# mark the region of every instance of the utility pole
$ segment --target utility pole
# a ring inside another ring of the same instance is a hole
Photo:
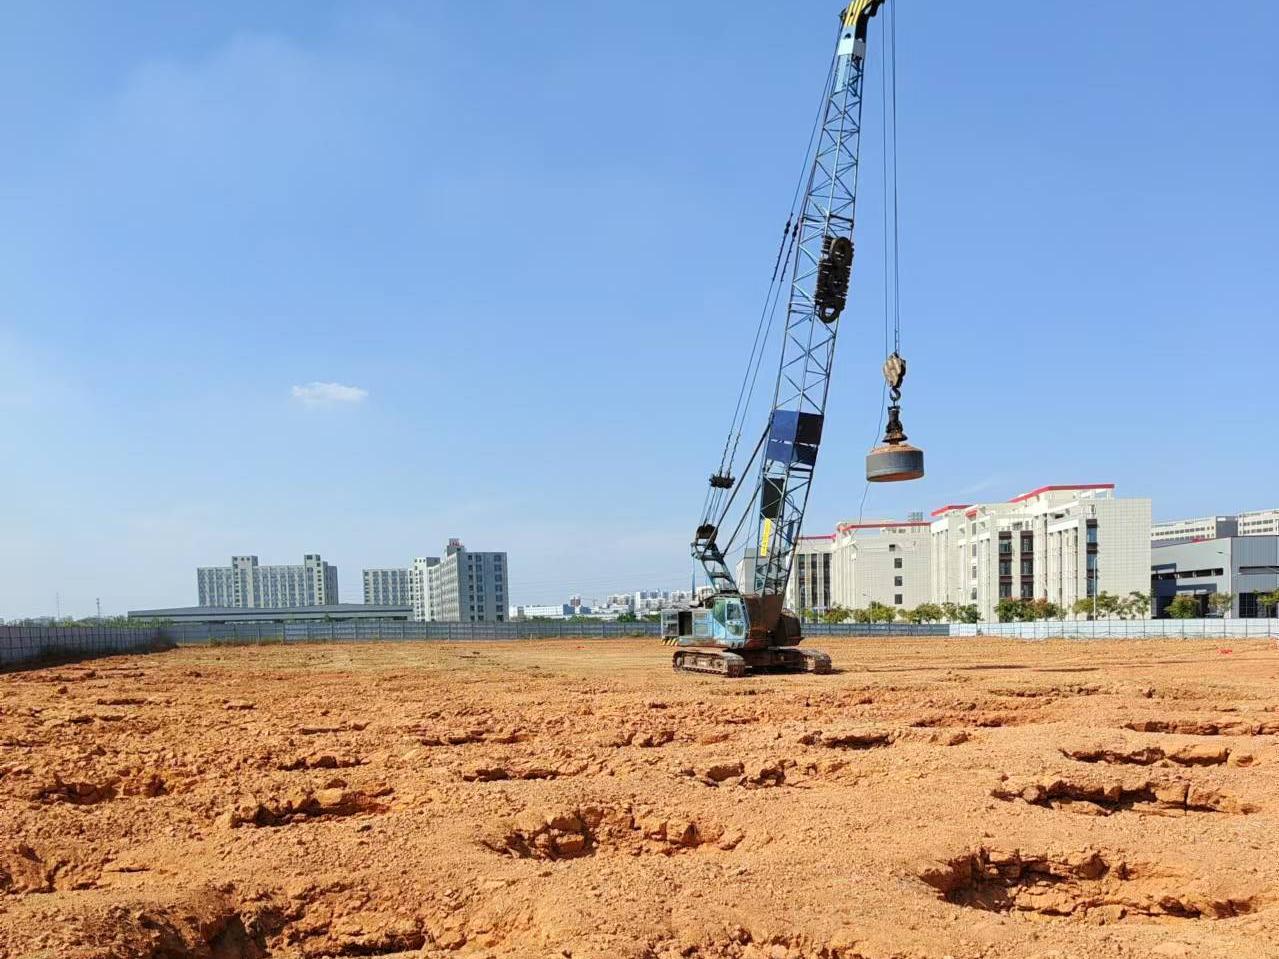
[[[55,592],[55,622],[61,619],[60,606],[60,592]]]
[[[98,624],[100,625],[102,619],[100,597],[95,599],[97,618]]]

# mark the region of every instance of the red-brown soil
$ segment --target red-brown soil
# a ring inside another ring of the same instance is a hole
[[[131,959],[387,956],[595,959],[1015,959],[1261,959],[1279,956],[1279,649],[1257,642],[1019,642],[978,640],[830,640],[836,674],[725,679],[672,674],[667,651],[654,640],[185,649],[0,675],[0,957]]]

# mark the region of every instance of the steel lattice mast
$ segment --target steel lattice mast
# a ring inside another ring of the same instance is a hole
[[[798,221],[797,253],[792,271],[781,359],[760,473],[760,498],[754,542],[758,550],[753,591],[766,596],[784,593],[789,576],[794,548],[800,533],[821,438],[840,313],[844,307],[853,255],[852,243],[857,192],[867,26],[884,0],[854,0],[846,9],[809,177]]]

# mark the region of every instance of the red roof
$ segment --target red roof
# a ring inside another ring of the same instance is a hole
[[[1013,498],[1008,502],[1013,503],[1021,502],[1043,493],[1055,491],[1077,491],[1081,490],[1114,489],[1116,484],[1110,483],[1094,484],[1052,485],[1041,487]]]
[[[877,529],[907,527],[924,527],[932,525],[928,522],[922,521],[881,521],[883,522],[860,523],[848,523],[840,524],[837,528],[838,531],[843,531],[849,529],[868,529],[873,528]]]
[[[1008,503],[1019,503],[1046,492],[1059,491],[1074,491],[1108,489],[1113,490],[1116,485],[1112,483],[1091,484],[1047,485],[1030,491],[1010,499]],[[969,518],[976,515],[976,510],[969,504],[949,504],[932,511],[931,516],[937,517],[954,510],[969,510],[966,514]]]

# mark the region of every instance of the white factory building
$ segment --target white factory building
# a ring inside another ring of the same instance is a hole
[[[1001,598],[1044,598],[1068,609],[1079,599],[1105,592],[1122,597],[1132,592],[1149,593],[1151,562],[1151,500],[1115,497],[1113,484],[1045,486],[1001,503],[950,505],[935,511],[931,529],[932,601],[977,605],[984,620],[995,619],[995,606]]]
[[[1151,539],[1153,547],[1226,538],[1238,536],[1279,535],[1279,508],[1222,515],[1165,521],[1152,524]]]
[[[839,605],[852,609],[866,608],[872,601],[895,608],[912,609],[931,599],[930,524],[922,521],[883,520],[841,524],[834,533],[832,555],[832,593]]]
[[[1238,535],[1242,536],[1261,535],[1279,535],[1279,508],[1244,512],[1237,514]]]
[[[837,606],[849,609],[866,608],[872,601],[896,608],[910,609],[930,600],[929,523],[921,521],[875,520],[840,524],[833,534],[801,537],[797,543],[786,596],[786,606],[794,611],[808,610],[820,612]],[[752,589],[753,558],[745,555],[737,565],[738,581],[746,591]]]
[[[1166,545],[1235,536],[1238,532],[1238,519],[1232,515],[1219,515],[1152,523],[1151,529],[1151,544],[1156,547]]]
[[[835,537],[831,535],[800,536],[795,546],[790,577],[787,583],[785,606],[795,611],[808,610],[825,610],[836,604],[831,587],[832,554]],[[754,587],[749,584],[742,588],[750,589]],[[749,564],[753,578],[753,564]]]

